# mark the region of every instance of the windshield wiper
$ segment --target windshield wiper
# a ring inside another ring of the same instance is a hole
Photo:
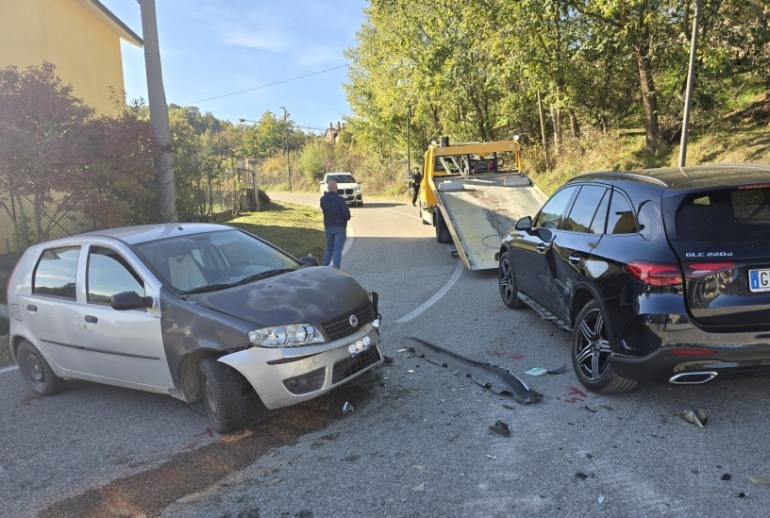
[[[274,276],[283,273],[296,270],[296,268],[285,268],[281,269],[276,269],[264,271],[256,274],[251,275],[239,280],[237,283],[239,285],[247,284],[254,281]]]
[[[185,295],[201,293],[220,290],[236,286],[236,285],[240,284],[240,280],[239,282],[217,283],[202,286],[189,290],[184,291],[183,294]]]

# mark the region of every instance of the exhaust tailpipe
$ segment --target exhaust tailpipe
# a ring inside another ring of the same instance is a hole
[[[703,384],[709,382],[718,376],[718,372],[714,371],[693,371],[689,372],[685,372],[676,374],[669,379],[669,383],[685,385],[688,384]]]

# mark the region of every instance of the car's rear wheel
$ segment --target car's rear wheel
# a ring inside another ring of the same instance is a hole
[[[23,377],[29,388],[36,394],[45,396],[54,394],[63,388],[64,381],[55,374],[40,352],[29,342],[25,340],[19,344],[16,353],[16,357],[18,366]]]
[[[500,294],[503,301],[506,306],[512,309],[521,309],[527,305],[518,297],[518,291],[512,261],[508,250],[500,256],[498,272]]]
[[[217,361],[216,357],[208,357],[201,360],[200,367],[201,384],[203,392],[203,403],[212,426],[219,434],[225,434],[236,430],[245,426],[247,419],[247,411],[243,388],[243,380],[237,372],[227,365]]]
[[[637,381],[622,377],[613,370],[609,360],[612,354],[609,344],[606,319],[603,309],[595,300],[591,300],[581,310],[576,320],[571,343],[571,353],[574,370],[580,382],[587,388],[593,391],[603,393],[619,393],[631,390],[636,386]]]

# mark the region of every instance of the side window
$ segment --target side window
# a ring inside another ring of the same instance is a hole
[[[607,216],[611,195],[611,191],[607,189],[600,203],[590,227],[590,233],[597,234],[603,234],[605,231],[605,225],[607,220]]]
[[[563,226],[565,230],[586,233],[596,233],[592,226],[592,222],[608,190],[607,188],[594,185],[582,185],[568,217]]]
[[[559,227],[566,212],[569,207],[569,203],[577,188],[573,186],[562,189],[555,194],[546,202],[541,210],[534,225],[533,226],[538,228],[555,229]]]
[[[626,198],[618,191],[613,189],[607,221],[607,228],[606,232],[609,234],[632,234],[638,232],[635,218],[632,207]]]
[[[143,283],[137,274],[132,270],[121,256],[113,250],[102,247],[91,247],[88,259],[87,274],[87,300],[92,303],[109,304],[112,295],[127,291],[133,291],[143,296],[145,292]]]
[[[80,246],[74,246],[47,250],[43,252],[34,273],[32,288],[34,294],[50,296],[76,301],[76,285],[78,260],[80,253]]]

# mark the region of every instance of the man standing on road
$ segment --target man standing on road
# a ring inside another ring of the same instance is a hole
[[[420,172],[419,168],[415,168],[414,172],[410,179],[410,185],[412,192],[412,205],[415,206],[419,193],[420,186],[422,179],[422,175]]]
[[[326,239],[326,248],[323,259],[323,265],[328,267],[331,263],[334,268],[340,269],[341,256],[343,247],[346,239],[346,225],[351,216],[345,200],[338,193],[337,181],[331,180],[327,184],[327,190],[321,198],[320,204],[324,217],[324,223]]]

